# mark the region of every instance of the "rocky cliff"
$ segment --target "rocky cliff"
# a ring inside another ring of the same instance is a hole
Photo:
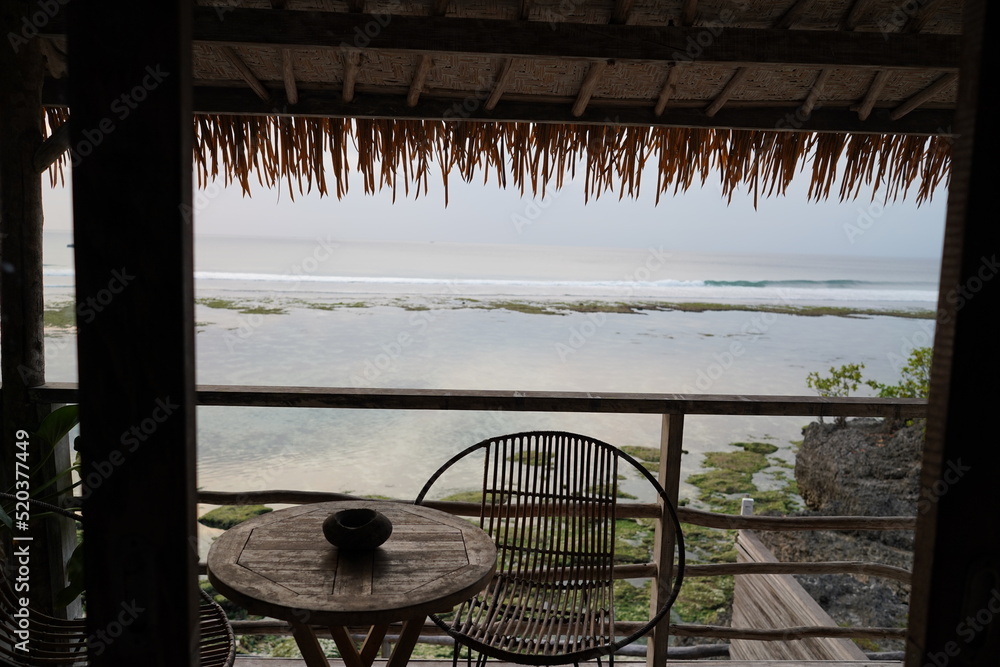
[[[809,509],[799,514],[890,516],[914,516],[917,512],[924,427],[922,422],[903,427],[879,420],[860,419],[847,422],[847,426],[813,423],[804,428],[804,438],[797,457],[795,475],[800,494]],[[801,584],[837,622],[843,625],[901,627],[906,625],[909,586],[882,578],[849,575],[797,576]],[[812,531],[799,533],[761,533],[761,538],[782,561],[832,560],[860,560],[912,568],[913,534],[907,531],[873,532]],[[866,650],[900,650],[903,642],[901,641],[860,642]]]

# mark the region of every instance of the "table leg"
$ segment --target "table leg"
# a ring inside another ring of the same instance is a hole
[[[404,623],[398,640],[392,651],[390,656],[385,667],[404,667],[407,663],[418,640],[426,617],[419,617],[407,620]]]
[[[311,627],[302,623],[292,622],[292,633],[305,662],[308,667],[330,667],[327,659],[324,654],[316,636]]]
[[[378,625],[371,628],[363,643],[361,650],[361,659],[365,667],[370,667],[377,656],[384,638],[388,629],[388,625]]]
[[[347,629],[342,626],[330,626],[331,635],[337,646],[346,667],[370,667],[371,662],[366,663],[362,658]]]

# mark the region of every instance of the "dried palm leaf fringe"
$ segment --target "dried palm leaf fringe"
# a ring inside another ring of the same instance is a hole
[[[637,198],[647,161],[656,168],[655,201],[718,177],[723,196],[730,199],[741,186],[753,193],[755,205],[760,196],[784,195],[793,178],[804,171],[810,176],[808,198],[819,202],[835,192],[841,201],[858,198],[864,190],[887,201],[914,196],[917,205],[929,201],[939,186],[947,187],[950,177],[951,141],[946,137],[902,135],[847,134],[622,126],[214,115],[198,115],[194,119],[194,165],[200,188],[221,177],[226,185],[237,182],[249,196],[253,180],[263,187],[285,187],[291,197],[316,190],[323,196],[333,194],[340,198],[347,194],[352,168],[360,174],[366,195],[389,189],[394,201],[401,187],[404,196],[426,194],[435,167],[443,180],[446,205],[451,174],[469,183],[480,175],[485,183],[492,176],[502,188],[510,182],[522,192],[543,197],[547,188],[559,188],[582,167],[585,200],[608,193]],[[47,127],[55,128],[68,119],[67,109],[47,109]],[[53,184],[64,182],[65,155],[49,169]]]

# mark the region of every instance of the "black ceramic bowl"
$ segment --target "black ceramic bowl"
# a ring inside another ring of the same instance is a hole
[[[373,549],[384,543],[392,533],[392,523],[386,516],[375,510],[367,508],[353,508],[339,511],[327,517],[323,524],[323,532],[327,541],[341,549],[350,550],[360,550]]]

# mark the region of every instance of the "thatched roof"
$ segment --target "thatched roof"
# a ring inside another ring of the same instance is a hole
[[[783,192],[794,175],[811,179],[810,197],[913,196],[921,203],[948,179],[950,156],[950,125],[956,99],[961,0],[900,3],[896,0],[285,0],[200,0],[194,8],[193,63],[197,170],[202,183],[213,176],[240,183],[249,191],[253,182],[343,195],[351,170],[362,173],[365,191],[421,192],[435,173],[470,180],[490,176],[535,194],[556,185],[575,168],[584,169],[587,195],[637,196],[644,164],[654,167],[656,196],[718,177],[726,194],[743,185],[763,195]],[[56,19],[44,37],[51,70],[45,97],[53,126],[65,119],[65,39]]]

